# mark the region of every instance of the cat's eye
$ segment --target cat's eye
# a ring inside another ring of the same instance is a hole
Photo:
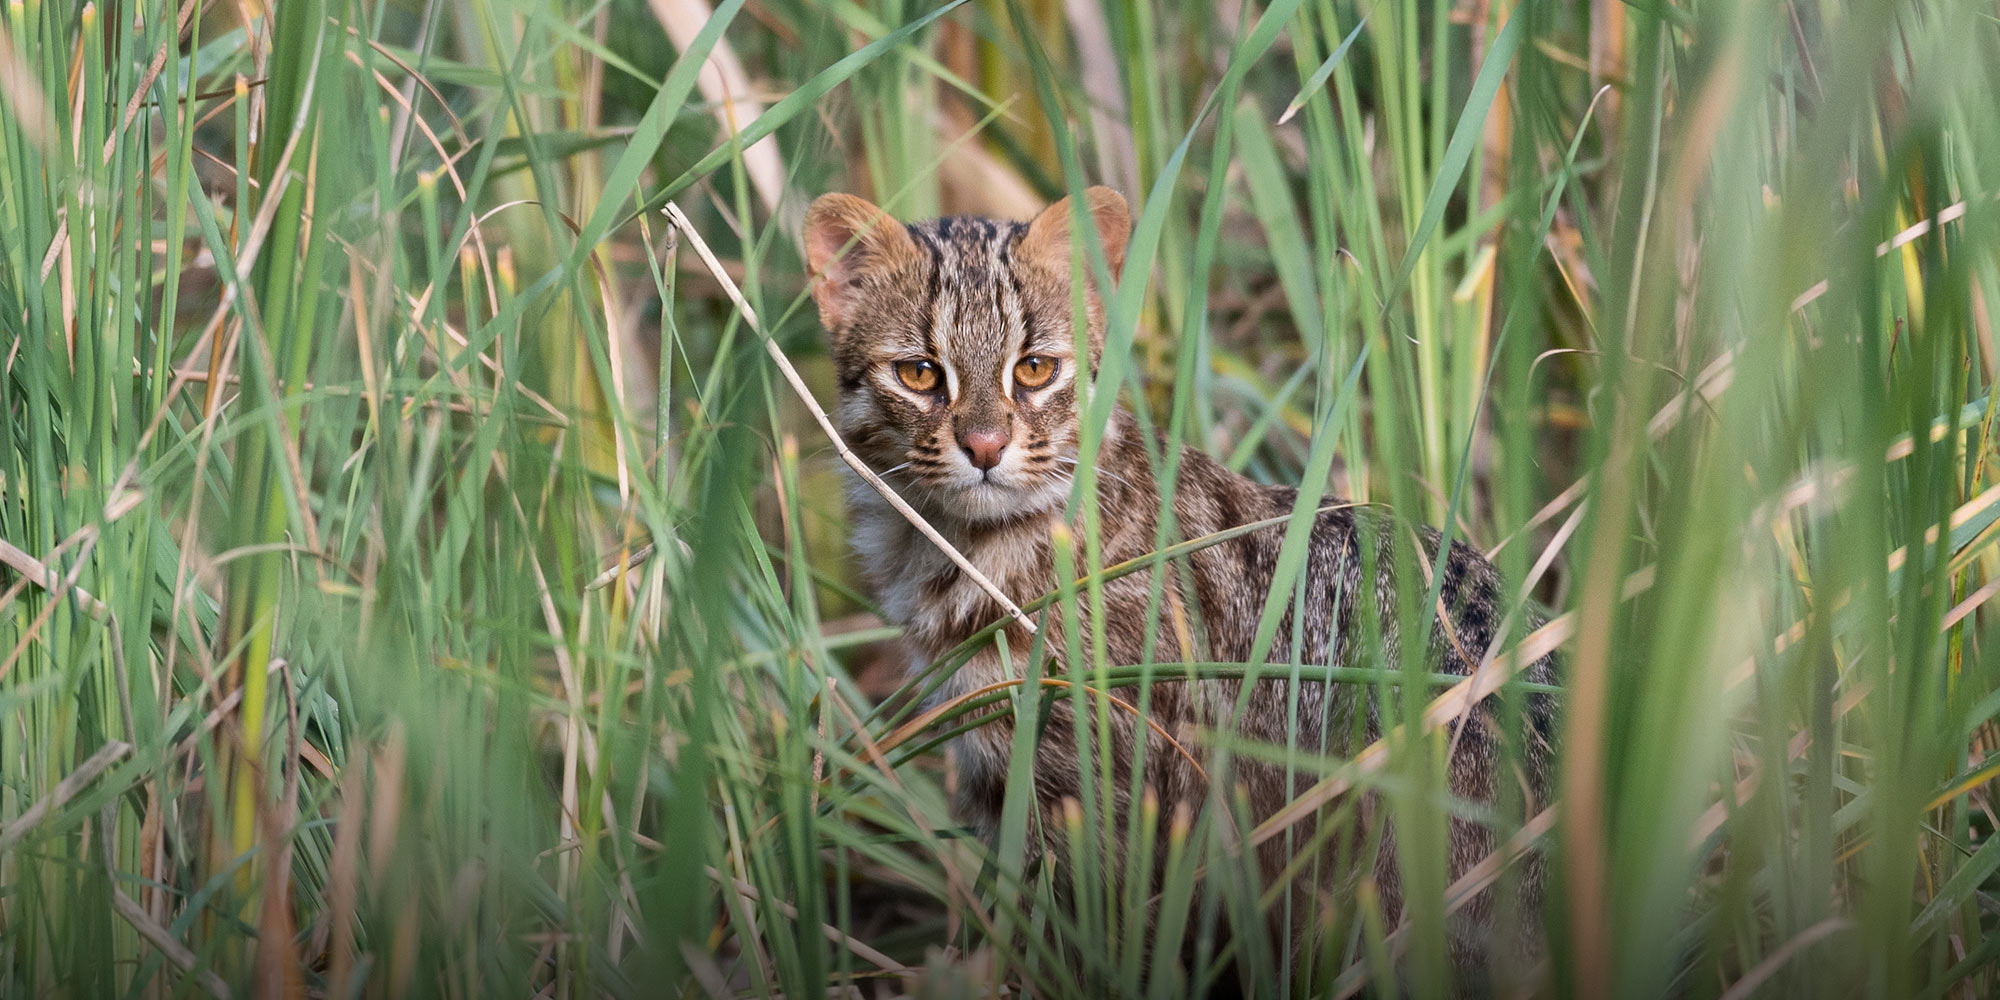
[[[1053,377],[1057,369],[1057,363],[1054,358],[1032,355],[1024,357],[1018,361],[1014,369],[1014,379],[1017,385],[1028,388],[1038,388],[1047,384]]]
[[[894,368],[898,378],[909,389],[920,392],[933,392],[940,386],[941,377],[938,365],[928,361],[901,361],[895,363]]]

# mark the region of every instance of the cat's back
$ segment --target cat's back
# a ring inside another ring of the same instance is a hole
[[[1305,663],[1359,665],[1363,659],[1394,668],[1399,661],[1398,566],[1417,569],[1421,594],[1441,572],[1437,604],[1446,612],[1426,630],[1431,661],[1445,674],[1471,672],[1489,646],[1509,603],[1498,571],[1480,552],[1458,539],[1439,553],[1440,535],[1432,527],[1402,523],[1378,506],[1326,497],[1320,500],[1305,546],[1302,581],[1282,607],[1267,662],[1298,660]],[[1211,655],[1222,661],[1247,661],[1252,653],[1257,627],[1276,578],[1281,551],[1299,494],[1295,487],[1262,485],[1232,472],[1207,455],[1192,449],[1184,451],[1173,504],[1181,538],[1195,542],[1261,522],[1272,523],[1198,548],[1188,559]]]
[[[1277,572],[1280,553],[1298,495],[1296,488],[1261,484],[1232,472],[1204,452],[1184,450],[1173,503],[1182,538],[1200,545],[1188,558],[1210,652],[1217,660],[1242,661],[1249,659],[1258,623]],[[1272,661],[1291,660],[1292,614],[1301,611],[1306,615],[1301,635],[1305,662],[1324,663],[1345,621],[1334,593],[1358,594],[1360,562],[1355,544],[1355,505],[1330,497],[1322,501],[1307,541],[1303,606],[1287,606],[1269,657]],[[1270,522],[1248,532],[1229,533],[1260,522]],[[1200,544],[1219,535],[1228,535],[1212,544]]]

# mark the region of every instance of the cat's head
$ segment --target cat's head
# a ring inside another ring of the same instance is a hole
[[[1072,204],[1065,198],[1026,224],[960,216],[902,225],[862,198],[831,193],[815,200],[805,219],[804,240],[815,302],[829,336],[841,391],[835,420],[853,450],[903,494],[925,510],[973,523],[1007,520],[1060,508],[1075,470],[1078,420],[1072,268]],[[1118,273],[1130,229],[1126,202],[1109,188],[1092,187],[1084,197],[1112,274]],[[1089,370],[1095,370],[1102,341],[1103,310],[1093,287],[1085,295]]]

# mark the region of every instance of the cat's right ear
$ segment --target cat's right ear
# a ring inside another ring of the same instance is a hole
[[[824,327],[831,333],[845,328],[861,307],[862,279],[919,260],[921,254],[906,228],[877,206],[854,195],[834,193],[821,196],[808,209],[803,228],[804,244],[812,291]]]

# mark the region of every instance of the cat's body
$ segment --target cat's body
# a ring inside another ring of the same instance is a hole
[[[955,218],[902,226],[862,200],[834,194],[817,202],[807,220],[807,249],[842,389],[836,420],[850,445],[944,536],[1018,604],[1058,586],[1055,535],[1076,469],[1077,425],[1068,204],[1058,204],[1029,224]],[[1397,667],[1396,530],[1422,543],[1417,555],[1443,579],[1440,595],[1451,624],[1429,630],[1425,662],[1438,671],[1466,674],[1491,644],[1505,600],[1492,565],[1461,543],[1437,560],[1435,532],[1402,528],[1377,509],[1331,502],[1318,513],[1308,547],[1302,597],[1284,611],[1265,662],[1273,664],[1244,702],[1241,681],[1223,678],[1155,683],[1146,695],[1148,717],[1166,738],[1124,710],[1096,714],[1111,726],[1103,748],[1113,767],[1111,813],[1123,831],[1134,762],[1143,759],[1142,786],[1158,794],[1162,824],[1179,803],[1196,810],[1211,796],[1210,779],[1180,752],[1205,760],[1202,732],[1233,731],[1256,740],[1345,756],[1381,734],[1374,696],[1360,685],[1287,684],[1296,635],[1300,663]],[[1248,661],[1286,527],[1279,523],[1202,548],[1167,565],[1158,598],[1146,570],[1103,583],[1102,641],[1110,664],[1160,663],[1160,678],[1175,677],[1175,663]],[[866,485],[854,480],[849,492],[854,541],[882,607],[925,662],[933,662],[1006,614],[1003,608]],[[1120,408],[1104,432],[1096,465],[1102,566],[1147,556],[1160,546],[1161,494],[1154,462],[1136,420]],[[1254,483],[1194,450],[1184,450],[1173,495],[1169,544],[1292,513],[1297,490]],[[1056,698],[1056,713],[1038,741],[1034,769],[1042,851],[1064,865],[1063,811],[1084,778],[1066,698]],[[1005,716],[960,737],[953,747],[965,819],[990,830],[997,820],[1014,736]],[[1447,769],[1454,795],[1480,803],[1496,799],[1501,721],[1482,707],[1459,736]],[[1232,775],[1246,790],[1253,822],[1270,816],[1318,776],[1240,760]],[[991,644],[945,678],[937,699],[973,693],[1011,678]],[[1532,724],[1515,758],[1531,806],[1545,806],[1551,762],[1540,724]],[[1113,273],[1120,263],[1128,225],[1122,198],[1092,188],[1089,207]],[[1492,851],[1499,839],[1483,826],[1451,822],[1448,875],[1454,879]],[[1286,876],[1287,837],[1257,849],[1265,884]],[[1373,868],[1392,920],[1400,904],[1391,850]],[[1033,637],[1012,623],[1006,632],[1017,679]],[[1306,896],[1326,903],[1343,874],[1327,864]],[[1093,366],[1101,337],[1101,311],[1094,294],[1086,300]],[[1050,615],[1043,639],[1052,656],[1064,653],[1060,616]],[[1530,861],[1525,897],[1539,898],[1539,863]],[[1529,678],[1551,682],[1554,665],[1531,664]],[[1298,823],[1289,842],[1306,843],[1314,825]],[[1084,637],[1099,628],[1082,600]]]

